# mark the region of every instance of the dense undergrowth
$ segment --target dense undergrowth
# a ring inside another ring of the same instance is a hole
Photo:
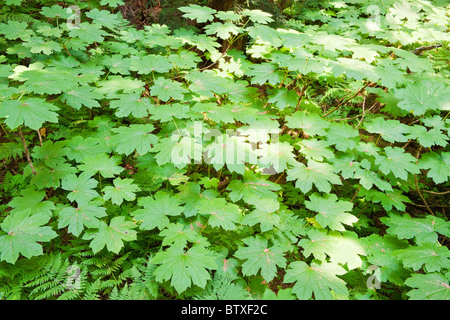
[[[448,8],[443,1],[325,1],[317,8],[288,6],[284,20],[275,21],[264,11],[242,7],[225,13],[196,5],[179,7],[179,12],[189,23],[181,29],[154,24],[138,29],[120,15],[121,0],[76,2],[3,0],[0,15],[0,155],[2,163],[0,178],[0,299],[445,299],[450,299],[450,267],[448,205],[450,167],[449,132]]]

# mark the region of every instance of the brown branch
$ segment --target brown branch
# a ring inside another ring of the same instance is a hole
[[[411,52],[417,55],[422,55],[422,52],[431,50],[437,48],[442,47],[442,44],[436,44],[438,45],[422,46],[417,48],[412,51]]]
[[[434,216],[434,214],[430,207],[423,196],[420,189],[419,188],[417,176],[415,173],[414,176],[416,191],[418,192],[419,196],[421,199],[427,210],[430,214]],[[418,163],[420,154],[422,147],[423,146],[420,146],[416,156],[417,160],[418,159],[416,163]]]
[[[302,91],[301,91],[299,96],[299,100],[296,106],[295,111],[296,112],[297,112],[301,104],[303,96],[305,92],[308,85],[307,83],[302,89]]]
[[[360,89],[354,95],[349,98],[345,100],[343,100],[334,108],[325,114],[323,117],[325,117],[332,113],[341,107],[343,104],[348,102],[354,98],[358,95],[365,90],[365,88],[369,86],[369,85],[373,85],[375,83],[369,82],[366,84]]]
[[[20,126],[18,128],[18,133],[22,142],[25,152],[27,160],[31,168],[33,175],[35,175],[37,174],[31,161],[30,154],[25,140],[22,132]]]

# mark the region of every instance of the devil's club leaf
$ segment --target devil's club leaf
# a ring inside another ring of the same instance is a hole
[[[204,6],[200,6],[195,4],[191,4],[188,6],[177,8],[185,14],[182,16],[190,19],[195,20],[199,23],[202,23],[213,20],[214,18],[213,14],[217,12],[216,10]]]
[[[124,241],[136,240],[136,231],[132,230],[137,226],[133,222],[124,220],[126,218],[122,216],[118,216],[111,219],[111,221],[109,225],[102,221],[100,222],[98,230],[89,230],[84,234],[83,239],[88,240],[92,240],[90,246],[95,254],[101,250],[106,246],[108,251],[115,252],[117,255],[124,245]]]
[[[136,194],[134,193],[140,190],[138,186],[133,184],[133,179],[127,179],[117,178],[113,180],[114,186],[107,186],[103,189],[104,195],[104,199],[107,200],[111,199],[111,203],[119,205],[122,204],[123,200],[131,201],[135,199]]]
[[[333,172],[333,166],[326,163],[317,162],[313,160],[308,160],[308,166],[306,166],[302,163],[298,163],[291,169],[287,171],[287,181],[296,180],[295,186],[300,189],[304,193],[309,192],[314,184],[318,190],[327,193],[331,191],[331,184],[341,185],[342,183],[338,176]]]
[[[141,156],[145,154],[151,150],[153,144],[157,143],[157,137],[149,132],[151,132],[154,130],[154,126],[150,124],[133,124],[128,127],[124,127],[114,128],[111,130],[116,134],[111,137],[111,143],[116,149],[117,153],[128,155],[135,151]]]
[[[438,241],[438,233],[450,237],[450,222],[445,221],[439,217],[429,216],[425,218],[412,218],[406,214],[402,216],[393,214],[390,214],[389,217],[384,217],[380,220],[388,226],[387,233],[395,235],[400,239],[411,239],[415,238],[418,243],[428,242],[432,243]]]
[[[66,207],[62,209],[59,213],[58,228],[68,227],[68,232],[69,232],[78,237],[85,228],[98,228],[101,221],[97,219],[107,216],[105,208],[97,206],[93,203],[82,202],[76,207]]]
[[[208,222],[211,227],[220,227],[226,230],[236,230],[236,224],[240,221],[242,217],[238,206],[231,203],[227,203],[225,199],[221,198],[214,198],[214,199],[202,201],[198,207],[199,213],[200,214],[208,217]]]
[[[407,295],[413,300],[450,300],[450,287],[449,283],[450,279],[450,274],[448,273],[445,275],[438,273],[432,273],[430,274],[414,274],[409,278],[405,282],[406,285],[414,289],[408,292]]]
[[[21,101],[13,100],[5,101],[0,103],[0,117],[6,118],[5,122],[12,130],[23,124],[32,129],[37,130],[42,127],[44,122],[58,122],[58,114],[53,111],[59,110],[59,108],[52,104],[40,98],[31,98]]]
[[[348,290],[344,281],[336,276],[346,273],[344,269],[338,265],[333,263],[323,263],[319,265],[313,262],[310,266],[302,261],[295,261],[290,264],[284,278],[285,282],[295,282],[292,292],[296,294],[297,298],[301,300],[307,300],[311,298],[314,293],[315,300],[331,300],[334,298],[333,293],[339,295],[348,296]]]
[[[79,169],[85,172],[91,176],[98,172],[105,178],[111,178],[123,171],[124,169],[117,164],[121,161],[118,157],[110,157],[105,153],[99,153],[92,156],[88,156],[83,159],[84,164],[78,166]]]
[[[183,212],[184,208],[182,207],[179,199],[170,195],[163,191],[159,191],[152,197],[139,198],[138,204],[143,207],[143,209],[139,209],[133,212],[136,220],[141,222],[140,229],[147,230],[151,230],[157,227],[160,231],[170,224],[169,216],[178,216]]]
[[[1,230],[5,231],[5,234],[0,235],[0,259],[10,263],[15,263],[19,257],[20,254],[28,258],[43,254],[42,246],[37,242],[47,242],[56,237],[58,235],[48,226],[44,226],[49,220],[49,215],[39,212],[33,214],[30,208],[22,211],[12,213],[7,216],[0,225]]]
[[[246,260],[242,265],[242,271],[244,275],[256,275],[261,269],[261,274],[267,282],[271,281],[276,276],[277,270],[277,266],[284,268],[286,265],[286,260],[280,247],[274,246],[269,247],[267,239],[260,236],[255,236],[257,237],[244,239],[243,241],[246,246],[239,247],[234,256],[239,259]]]
[[[422,169],[428,169],[427,177],[432,178],[434,182],[438,184],[448,181],[450,177],[450,152],[443,152],[440,154],[434,152],[430,152],[423,155],[419,162],[419,167]]]
[[[343,224],[351,225],[359,220],[356,217],[348,212],[352,210],[353,204],[347,201],[339,200],[335,194],[331,194],[321,198],[318,194],[315,193],[310,196],[310,201],[305,201],[306,207],[311,210],[319,213],[315,218],[318,223],[323,227],[328,227],[332,230],[345,231]]]
[[[195,245],[186,251],[183,247],[174,246],[165,251],[158,252],[151,261],[155,264],[160,264],[153,273],[157,282],[158,281],[171,280],[171,285],[180,293],[184,292],[186,289],[192,285],[196,285],[202,288],[206,286],[207,281],[211,278],[210,274],[208,270],[218,270],[215,254],[199,245]]]

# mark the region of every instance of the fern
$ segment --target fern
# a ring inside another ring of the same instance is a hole
[[[209,282],[205,289],[203,293],[195,295],[194,298],[196,300],[252,300],[250,293],[241,286],[233,282],[234,277],[229,274],[223,273],[216,273],[212,281]]]

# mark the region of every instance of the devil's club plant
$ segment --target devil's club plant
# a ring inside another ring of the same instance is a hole
[[[450,267],[448,205],[450,166],[449,136],[448,17],[444,8],[437,3],[407,0],[371,1],[370,5],[353,1],[325,1],[314,8],[298,9],[296,1],[278,17],[246,6],[225,12],[194,4],[177,9],[192,27],[174,28],[152,23],[138,29],[123,18],[117,9],[125,1],[38,1],[42,8],[20,0],[3,0],[0,15],[0,157],[2,161],[0,217],[0,299],[247,299],[450,299]],[[74,281],[70,266],[76,266],[76,287],[66,284]],[[367,285],[374,269],[378,286]]]

